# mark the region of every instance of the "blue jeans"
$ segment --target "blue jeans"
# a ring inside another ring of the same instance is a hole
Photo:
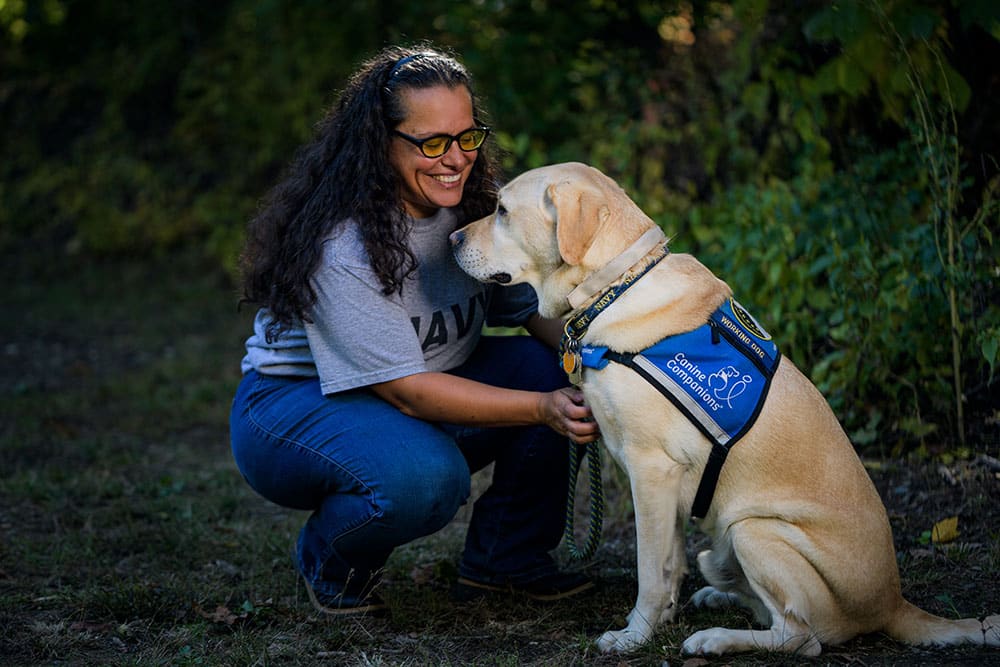
[[[495,461],[492,485],[475,503],[460,567],[461,574],[488,581],[528,582],[556,570],[550,551],[557,547],[562,535],[568,478],[568,440],[546,427],[474,428],[431,423],[406,416],[365,388],[323,396],[317,379],[280,377],[249,372],[238,387],[231,412],[231,440],[235,461],[248,484],[264,498],[285,507],[312,511],[300,533],[296,550],[298,568],[319,596],[351,604],[368,594],[394,548],[443,528],[470,495],[470,474]],[[483,337],[470,359],[451,373],[496,386],[550,392],[568,384],[553,351],[531,337]]]

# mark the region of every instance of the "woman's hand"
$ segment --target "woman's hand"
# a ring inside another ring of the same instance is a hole
[[[593,441],[600,437],[599,427],[593,417],[591,410],[585,403],[582,391],[576,388],[570,387],[542,394],[540,408],[544,423],[557,432],[568,437],[571,441],[577,444],[585,444]]]
[[[585,444],[599,438],[599,429],[579,389],[571,387],[543,393],[499,388],[444,373],[428,372],[415,374],[384,383],[372,385],[372,391],[405,414],[429,421],[492,427],[544,424],[577,444]]]

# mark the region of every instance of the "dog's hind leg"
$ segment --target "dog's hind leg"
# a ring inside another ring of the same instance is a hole
[[[771,625],[771,616],[769,611],[752,590],[742,569],[726,544],[722,549],[700,551],[697,558],[700,571],[710,585],[700,589],[693,594],[690,601],[697,607],[716,609],[737,607],[751,611],[757,624],[766,627]]]
[[[740,594],[738,588],[735,592],[742,598],[755,598],[770,620],[766,630],[739,630],[724,628],[714,628],[696,632],[683,642],[682,651],[685,655],[716,654],[753,650],[767,650],[815,657],[821,653],[822,647],[812,616],[817,608],[835,613],[836,605],[825,582],[810,562],[795,546],[797,529],[787,524],[764,520],[764,523],[748,521],[731,527],[733,553],[752,596]],[[711,571],[717,565],[707,556],[698,563],[708,562],[709,575],[731,574],[726,568],[723,573]]]
[[[820,642],[811,632],[808,625],[791,615],[786,615],[768,630],[739,630],[724,628],[713,628],[696,632],[684,641],[682,648],[682,655],[721,655],[727,653],[754,650],[763,650],[783,652],[812,657],[820,655],[822,648]]]
[[[626,652],[641,646],[650,640],[656,626],[662,621],[671,621],[676,611],[680,586],[687,569],[684,547],[684,534],[677,515],[678,495],[683,469],[661,452],[626,450],[626,465],[629,475],[634,504],[637,539],[638,594],[635,606],[628,616],[628,625],[621,630],[605,632],[598,641],[598,646],[602,652]]]

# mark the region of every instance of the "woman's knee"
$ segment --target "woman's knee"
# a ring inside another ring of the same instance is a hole
[[[471,491],[471,477],[467,464],[453,443],[449,442],[448,455],[424,460],[420,464],[385,481],[387,487],[378,502],[382,514],[381,521],[404,529],[411,528],[420,536],[434,532],[445,526],[455,515],[460,507],[467,501]]]

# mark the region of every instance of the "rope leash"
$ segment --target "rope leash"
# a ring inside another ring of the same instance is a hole
[[[581,561],[590,559],[594,554],[600,541],[603,522],[604,504],[600,450],[599,441],[595,440],[587,445],[585,453],[588,459],[588,468],[590,488],[590,499],[589,504],[590,518],[586,541],[582,551],[577,547],[574,531],[575,497],[579,466],[577,446],[570,442],[569,481],[564,538],[572,561]]]
[[[590,301],[591,305],[566,321],[559,346],[560,364],[572,385],[579,386],[582,380],[583,362],[581,354],[582,341],[592,321],[626,291],[670,253],[665,237],[657,226],[647,231],[627,249],[602,269],[591,274],[567,296],[568,303],[576,312]],[[595,441],[587,445],[590,486],[590,522],[586,543],[582,551],[577,548],[574,532],[575,491],[578,474],[578,454],[576,445],[570,444],[570,462],[568,498],[564,537],[572,560],[581,561],[592,557],[599,543],[603,521],[604,504],[599,442]],[[637,268],[640,261],[654,250],[658,251],[644,267]],[[600,286],[611,283],[604,291],[598,294]]]

